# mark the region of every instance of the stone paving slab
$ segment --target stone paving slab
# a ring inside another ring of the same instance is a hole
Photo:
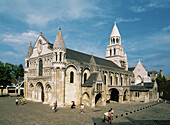
[[[123,104],[112,102],[106,106],[98,106],[92,109],[92,108],[85,106],[85,112],[84,114],[80,114],[80,106],[77,106],[76,109],[70,109],[70,107],[65,107],[63,108],[59,107],[57,112],[55,113],[54,113],[49,105],[46,105],[41,103],[29,101],[26,101],[26,104],[17,106],[15,105],[15,101],[16,97],[0,97],[0,124],[5,125],[13,124],[16,125],[24,124],[25,125],[55,125],[53,124],[62,125],[91,125],[95,123],[97,123],[97,125],[102,125],[107,123],[102,122],[103,118],[103,113],[107,112],[111,107],[115,110],[114,119],[111,123],[118,124],[144,124],[149,122],[150,123],[154,121],[152,120],[170,120],[170,104],[166,103],[167,104],[163,103],[158,104],[155,102],[144,103],[140,102],[127,102]],[[144,108],[145,106],[145,109],[140,110],[140,108]],[[157,105],[152,106],[153,104],[157,104]],[[135,110],[137,111],[135,112],[131,112]],[[147,121],[151,119],[151,122]],[[128,115],[125,114],[128,113]],[[118,116],[118,118],[115,117]],[[136,110],[138,109],[139,111]]]

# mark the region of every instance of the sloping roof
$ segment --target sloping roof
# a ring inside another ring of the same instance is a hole
[[[75,60],[79,62],[85,62],[89,63],[90,59],[91,59],[91,55],[90,55],[83,53],[73,50],[66,48],[66,58],[68,59]],[[119,69],[124,70],[111,61],[101,58],[93,56],[95,61],[97,65],[101,65],[110,67]]]
[[[98,73],[99,72],[95,72],[91,73],[89,77],[85,83],[81,85],[84,87],[92,87],[93,85],[93,83],[95,83],[97,79]]]
[[[144,82],[144,86],[147,88],[153,88],[154,86],[154,82],[146,82],[145,84]]]
[[[135,85],[131,85],[130,87],[130,91],[149,91],[149,89],[143,86]]]
[[[133,72],[135,68],[136,67],[129,67],[128,70],[129,71]]]
[[[130,86],[130,90],[135,91],[135,90],[140,91],[148,91],[148,90],[153,88],[154,86],[154,82],[146,82],[145,82],[143,87],[142,84],[143,83],[140,83],[136,85],[132,85]]]

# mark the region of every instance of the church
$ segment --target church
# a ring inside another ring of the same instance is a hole
[[[121,44],[121,36],[117,27],[116,23],[115,23],[111,33],[106,51],[106,58],[100,58],[93,55],[89,55],[81,52],[66,48],[61,29],[60,27],[59,30],[53,43],[48,41],[41,32],[33,47],[30,42],[30,44],[25,57],[25,62],[24,85],[24,94],[27,100],[38,102],[42,102],[43,104],[47,104],[52,105],[56,101],[58,102],[58,106],[64,106],[71,105],[73,100],[76,105],[83,104],[91,107],[95,107],[97,105],[101,105],[105,106],[108,100],[112,101],[116,101],[120,103],[130,100],[130,85],[133,80],[134,82],[134,75],[132,71],[128,71],[128,65],[127,56]]]

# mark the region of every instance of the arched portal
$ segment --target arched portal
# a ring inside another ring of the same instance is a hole
[[[82,97],[82,103],[85,105],[90,106],[90,97],[88,93],[86,92],[85,92]]]
[[[116,89],[114,88],[110,90],[111,92],[110,96],[110,100],[119,102],[119,91]]]
[[[52,89],[50,84],[47,84],[45,88],[46,92],[45,91],[46,96],[45,94],[46,100],[49,104],[51,101],[51,94],[52,96],[51,92],[52,94]]]
[[[143,81],[141,76],[139,74],[136,79],[136,83],[142,83],[142,81]]]
[[[95,104],[100,103],[98,102],[102,102],[102,97],[101,93],[98,93],[95,98]]]
[[[34,85],[31,83],[29,86],[29,93],[28,94],[29,98],[32,98],[33,100],[34,96]]]
[[[127,101],[128,99],[127,100],[128,91],[126,89],[123,96],[123,101]]]
[[[37,88],[37,99],[42,101],[43,103],[44,101],[44,88],[42,83],[40,82],[38,82],[36,86]]]

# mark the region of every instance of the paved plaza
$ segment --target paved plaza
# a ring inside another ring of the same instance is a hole
[[[93,109],[88,107],[85,107],[85,113],[83,114],[80,113],[80,106],[77,106],[76,109],[70,109],[70,107],[58,108],[58,112],[54,113],[49,105],[44,104],[36,102],[26,101],[26,104],[17,106],[15,105],[15,101],[16,97],[0,97],[0,124],[3,125],[18,125],[22,124],[31,125],[93,125],[95,122],[97,125],[101,125],[108,124],[103,122],[102,123],[103,117],[103,113],[107,112],[111,107],[115,110],[114,119],[111,124],[117,124],[130,125],[128,124],[137,125],[145,125],[143,124],[150,125],[155,124],[166,125],[170,124],[170,104],[169,102],[165,103],[149,102],[151,103],[133,102],[127,102],[123,104],[112,102],[108,104],[104,107],[97,106],[97,107]]]

